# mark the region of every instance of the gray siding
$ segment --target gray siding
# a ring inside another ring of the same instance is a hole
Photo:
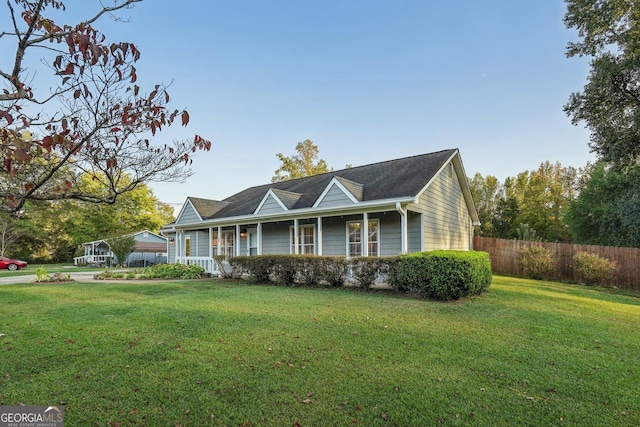
[[[389,212],[385,214],[370,214],[369,219],[379,219],[380,229],[379,243],[380,247],[380,256],[395,256],[401,254],[401,222],[399,213],[395,212]]]
[[[419,205],[412,204],[410,208],[423,213],[424,245],[425,250],[445,249],[458,250],[467,250],[471,249],[472,230],[471,221],[460,184],[455,173],[448,164],[434,180],[421,197]]]
[[[356,216],[352,217],[346,217],[342,218],[338,217],[333,217],[323,218],[323,255],[328,256],[346,256],[346,222],[350,220],[356,220]]]
[[[353,204],[353,201],[335,184],[333,184],[321,202],[318,206],[323,208],[326,207],[343,206],[349,204]]]
[[[182,214],[176,224],[185,224],[198,222],[200,221],[199,216],[192,206],[191,203],[187,203],[184,207]]]
[[[208,230],[192,230],[188,231],[185,231],[181,237],[181,241],[179,243],[177,234],[167,234],[167,242],[169,242],[172,238],[175,239],[175,244],[168,246],[167,262],[174,263],[178,246],[180,247],[183,254],[185,250],[185,244],[188,235],[190,242],[191,251],[190,256],[209,256],[209,248],[210,240]]]
[[[292,222],[283,222],[281,223],[269,223],[263,224],[262,229],[263,244],[262,249],[263,254],[290,254],[290,240],[289,235]]]
[[[170,233],[172,234],[167,234],[167,239],[168,243],[171,239],[174,239],[174,243],[173,245],[169,244],[168,247],[168,257],[167,262],[170,263],[174,263],[176,258],[176,247],[175,240],[176,236],[175,233]]]
[[[195,253],[192,253],[192,256],[210,256],[209,249],[210,243],[209,235],[208,231],[197,231],[196,234],[196,241],[192,241],[192,248],[197,248]]]
[[[145,237],[145,232],[140,232],[142,233],[137,234],[134,236],[136,241],[142,242],[159,243],[165,243],[166,239],[160,236],[154,234],[150,232],[149,231]]]
[[[186,253],[186,240],[190,240],[190,256],[196,256],[197,245],[196,244],[196,237],[197,231],[192,230],[190,231],[185,231],[183,235],[182,234],[182,239],[180,243],[181,252],[184,256]]]
[[[280,205],[277,200],[275,200],[273,196],[269,195],[265,201],[265,202],[261,208],[258,212],[258,214],[268,214],[284,212],[284,209]]]
[[[353,216],[323,218],[323,255],[330,256],[346,256],[347,237],[346,224],[351,221],[363,221],[363,215],[351,215]],[[400,217],[398,213],[396,211],[383,213],[373,213],[369,214],[369,220],[378,219],[380,228],[379,233],[379,246],[380,256],[394,256],[401,253],[401,232]]]
[[[407,224],[408,240],[408,253],[419,252],[422,250],[421,239],[422,241],[421,232],[422,218],[421,214],[413,212],[408,212]]]

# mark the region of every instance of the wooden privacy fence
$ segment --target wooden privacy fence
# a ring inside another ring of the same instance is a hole
[[[572,267],[572,260],[574,255],[579,252],[585,252],[592,253],[616,262],[618,266],[618,272],[611,277],[610,285],[628,289],[640,289],[640,248],[630,248],[584,245],[578,245],[562,243],[536,242],[491,238],[475,236],[474,241],[474,250],[489,252],[494,273],[524,276],[524,272],[519,262],[519,252],[523,249],[534,244],[539,244],[553,252],[557,261],[557,266],[552,278],[557,280],[569,282],[579,282]]]

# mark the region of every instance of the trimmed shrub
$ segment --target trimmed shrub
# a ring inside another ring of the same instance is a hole
[[[238,264],[233,264],[234,257],[227,259],[226,255],[214,255],[213,259],[216,264],[218,270],[221,277],[229,279],[233,279],[238,278],[242,276],[243,271],[242,267]],[[225,264],[228,261],[229,268],[227,269]]]
[[[238,257],[231,258],[229,262],[233,270],[245,272],[250,274],[252,280],[258,283],[268,283],[270,279],[273,270],[274,262],[273,258],[269,256],[236,256]]]
[[[380,271],[380,259],[376,257],[356,257],[351,259],[350,263],[355,281],[361,289],[367,290],[375,283]]]
[[[554,271],[556,263],[554,256],[551,250],[544,248],[540,243],[521,250],[519,254],[519,261],[526,275],[530,278],[540,280]]]
[[[296,258],[298,276],[297,280],[299,284],[306,286],[316,286],[320,283],[324,276],[325,263],[322,262],[322,257],[311,255],[297,255]]]
[[[331,287],[339,287],[343,286],[346,280],[348,272],[348,263],[345,257],[321,257],[320,259],[322,264],[323,278]]]
[[[268,255],[274,259],[273,273],[276,281],[288,286],[295,285],[297,274],[297,261],[295,255]]]
[[[143,279],[154,279],[158,278],[171,279],[195,279],[203,276],[205,269],[197,265],[171,264],[156,264],[142,271],[137,277]]]
[[[492,278],[490,257],[487,252],[465,251],[432,251],[407,255],[399,257],[392,268],[389,281],[397,290],[412,291],[418,292],[425,297],[443,300],[456,300],[460,298],[485,292],[489,288]]]
[[[427,252],[406,255],[399,257],[395,273],[389,277],[389,283],[396,291],[415,292],[419,292],[428,285],[425,284],[431,280],[430,275],[431,274],[429,265],[430,261]]]
[[[126,272],[114,272],[110,270],[105,271],[95,276],[96,279],[194,279],[201,278],[204,273],[204,268],[197,265],[171,264],[156,264],[145,269],[140,269],[130,270]]]
[[[243,270],[251,275],[252,280],[262,283],[272,280],[288,286],[299,284],[303,286],[316,286],[323,282],[335,287],[342,286],[345,282],[350,268],[357,286],[367,290],[378,280],[384,280],[398,291],[416,291],[427,297],[445,300],[451,300],[486,291],[492,279],[489,255],[485,252],[441,251],[433,251],[397,257],[359,257],[348,260],[344,257],[331,257],[304,255],[279,255],[243,256],[231,258],[230,262],[235,270]]]
[[[584,252],[579,252],[573,256],[573,267],[581,283],[588,285],[606,285],[608,279],[617,271],[618,267],[615,262],[601,257],[596,254]]]

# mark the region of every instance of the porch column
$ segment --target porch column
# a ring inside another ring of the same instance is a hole
[[[209,251],[209,258],[213,258],[213,252],[212,241],[213,231],[212,227],[209,227],[208,230],[208,239],[209,245],[208,243]]]
[[[177,231],[176,234],[176,258],[180,257],[181,255],[181,246],[182,233],[179,231]]]
[[[257,226],[256,236],[257,240],[257,255],[262,255],[262,223],[258,223]]]
[[[293,241],[294,247],[294,254],[299,254],[299,243],[298,245],[299,239],[299,223],[298,218],[294,219],[294,243]]]
[[[404,255],[408,253],[408,239],[407,218],[408,212],[402,209],[401,203],[400,205],[399,201],[396,205],[396,211],[400,214],[401,232],[401,253]],[[425,235],[421,231],[421,236]]]
[[[248,256],[250,255],[250,235],[248,227],[247,229],[246,246],[245,251],[245,255]]]
[[[240,256],[240,225],[236,225],[235,230],[236,230],[235,235],[236,242],[234,242],[235,244],[235,254],[236,256]]]
[[[368,245],[369,241],[368,240],[368,214],[366,211],[363,215],[362,239],[362,256],[368,257],[369,256]]]
[[[219,226],[217,228],[217,255],[225,255],[221,253],[222,241],[221,243],[222,237],[222,228],[223,227]]]
[[[323,231],[322,226],[323,224],[322,217],[318,217],[317,220],[317,231],[318,229],[317,235],[318,233],[317,240],[317,255],[322,256],[323,254]]]

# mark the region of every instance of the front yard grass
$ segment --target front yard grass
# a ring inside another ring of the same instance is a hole
[[[143,283],[109,283],[0,286],[0,364],[0,405],[65,405],[65,426],[120,426],[143,425],[170,426],[210,425],[221,426],[402,426],[455,425],[504,426],[518,425],[609,426],[640,426],[640,298],[587,287],[496,276],[488,294],[455,303],[434,302],[374,292],[290,288],[221,282],[217,280]]]

